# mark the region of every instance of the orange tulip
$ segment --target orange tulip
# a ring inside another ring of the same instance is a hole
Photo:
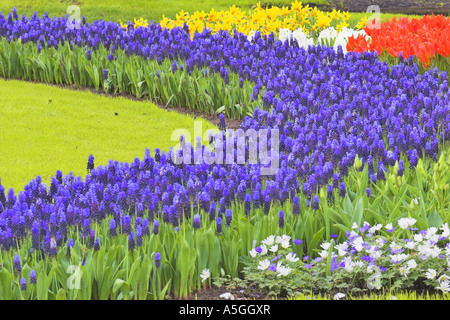
[[[367,41],[362,37],[358,36],[357,38],[351,37],[348,40],[347,50],[358,52],[362,50],[376,51],[381,54],[383,51],[387,51],[390,55],[398,57],[401,51],[404,57],[417,56],[424,67],[429,67],[431,59],[438,55],[446,57],[450,57],[450,18],[439,15],[428,15],[418,19],[410,19],[407,17],[394,18],[381,24],[381,28],[377,29],[368,27],[364,28],[365,32],[370,36],[371,40],[370,44],[367,48]]]

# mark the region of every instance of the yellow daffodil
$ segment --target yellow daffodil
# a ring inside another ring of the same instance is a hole
[[[166,28],[170,21],[171,20],[164,16],[163,14],[163,18],[160,22],[160,26],[161,24],[162,29]]]
[[[147,29],[148,25],[148,21],[143,19],[142,17],[138,20],[134,19],[134,29],[135,29],[139,27],[146,27]]]
[[[336,30],[339,32],[343,30],[342,29],[345,27],[347,27],[350,25],[344,21],[341,22],[341,23],[336,26]]]
[[[280,15],[284,16],[284,17],[288,16],[291,12],[291,10],[287,7],[283,6],[281,10]]]
[[[239,12],[239,8],[237,8],[234,4],[232,5],[234,6],[230,7],[229,12],[232,16],[234,16]]]
[[[296,0],[297,1],[292,2],[291,5],[292,10],[298,12],[302,9],[302,4],[301,0],[300,2]]]
[[[123,29],[127,29],[128,27],[128,25],[126,24],[124,24],[120,21],[121,28]]]
[[[264,9],[259,1],[250,11],[246,12],[233,4],[228,10],[222,10],[218,11],[211,9],[208,14],[203,11],[197,11],[190,15],[182,10],[176,15],[176,19],[172,20],[164,16],[160,23],[161,27],[170,29],[176,27],[181,27],[186,23],[188,24],[191,36],[192,38],[196,32],[200,32],[206,28],[210,29],[212,33],[216,33],[221,30],[236,31],[247,35],[257,30],[261,32],[262,36],[272,33],[277,34],[282,27],[292,31],[300,29],[309,34],[318,32],[332,25],[336,28],[338,32],[347,27],[351,15],[347,12],[342,12],[338,10],[334,10],[330,12],[324,12],[315,7],[303,6],[301,1],[295,0],[288,6],[273,6]],[[142,18],[138,20],[134,19],[134,27],[144,26],[148,26],[147,21]],[[365,27],[368,18],[364,18],[358,24],[359,29]],[[127,25],[121,23],[122,28],[127,28]]]
[[[198,11],[194,12],[193,17],[194,21],[196,20],[203,23],[204,18],[205,20],[206,14],[203,10],[200,12]]]
[[[350,14],[347,10],[347,12],[343,12],[342,15],[344,21],[348,21],[350,18]]]
[[[218,13],[213,9],[212,8],[210,12],[209,12],[207,21],[210,22],[217,21],[218,17]]]
[[[357,23],[356,28],[358,30],[365,28],[367,24],[367,18],[366,16],[364,17]]]
[[[330,26],[332,20],[329,16],[321,14],[319,14],[316,24],[319,29],[323,29],[328,27],[329,26]]]
[[[265,10],[261,7],[260,2],[258,2],[256,6],[256,9],[255,9],[257,12]]]

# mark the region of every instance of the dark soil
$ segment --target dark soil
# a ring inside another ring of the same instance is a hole
[[[368,7],[371,5],[375,5],[379,6],[381,13],[415,14],[420,15],[434,14],[436,15],[441,14],[448,16],[450,9],[450,0],[328,0],[334,8],[346,11],[355,12],[367,12]]]

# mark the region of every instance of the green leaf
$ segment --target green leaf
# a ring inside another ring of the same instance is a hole
[[[363,204],[362,197],[359,197],[356,201],[351,222],[356,222],[358,226],[362,226],[363,218]]]
[[[37,299],[40,300],[47,300],[48,298],[48,294],[49,290],[50,280],[47,275],[44,271],[41,271],[36,280],[36,289]]]
[[[116,280],[113,286],[113,293],[115,293],[119,292],[119,290],[123,293],[124,297],[128,297],[128,296],[130,289],[129,284],[123,280],[121,279],[116,279]]]
[[[308,244],[308,249],[307,247],[308,253],[308,255],[311,256],[313,255],[313,251],[319,244],[319,243],[323,241],[323,235],[325,231],[325,227],[323,227],[320,229],[314,234],[313,239],[312,239],[310,244]]]
[[[65,290],[62,288],[60,289],[59,290],[56,295],[56,300],[65,300],[67,299]]]
[[[0,272],[0,300],[11,300],[12,298],[11,284],[12,282],[11,275],[4,267]]]
[[[428,217],[428,227],[439,227],[443,225],[443,222],[441,217],[438,213],[436,209],[433,209],[433,210],[429,216]]]
[[[139,256],[133,263],[130,270],[129,276],[127,280],[132,290],[136,291],[139,275],[140,263],[141,259]]]

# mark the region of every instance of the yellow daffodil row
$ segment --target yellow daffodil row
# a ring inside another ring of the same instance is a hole
[[[192,14],[182,11],[177,14],[174,20],[165,17],[160,21],[161,27],[169,29],[182,26],[186,23],[189,27],[192,36],[196,31],[199,32],[208,27],[214,34],[220,30],[236,30],[247,35],[253,31],[260,31],[262,35],[269,34],[273,32],[277,35],[280,29],[288,29],[292,31],[296,30],[300,28],[306,33],[315,36],[322,30],[333,25],[339,31],[344,27],[349,27],[348,21],[351,15],[347,12],[342,12],[334,10],[330,12],[324,12],[308,5],[303,6],[300,1],[294,1],[288,6],[264,8],[258,3],[255,8],[248,12],[242,10],[234,5],[230,7],[228,11],[217,11],[213,9],[208,13],[201,11],[197,11]]]
[[[303,6],[300,1],[294,1],[288,6],[264,8],[258,3],[253,9],[248,12],[242,10],[234,5],[230,7],[228,11],[211,9],[207,14],[205,11],[197,11],[191,14],[182,10],[177,14],[175,19],[171,19],[164,16],[160,23],[163,28],[171,29],[175,27],[183,27],[185,23],[188,25],[192,38],[195,32],[201,32],[206,28],[210,29],[214,34],[221,30],[236,30],[247,35],[258,30],[263,36],[272,32],[277,36],[280,29],[288,29],[292,31],[300,29],[305,33],[312,37],[317,37],[320,31],[328,27],[333,27],[339,32],[345,27],[349,26],[348,22],[350,18],[350,13],[333,10],[330,12],[324,12],[314,7],[307,5]],[[134,20],[134,28],[148,25],[147,21],[142,18],[139,20]],[[357,25],[357,29],[363,28],[366,24],[362,21]],[[127,24],[122,24],[122,27],[126,28]]]

